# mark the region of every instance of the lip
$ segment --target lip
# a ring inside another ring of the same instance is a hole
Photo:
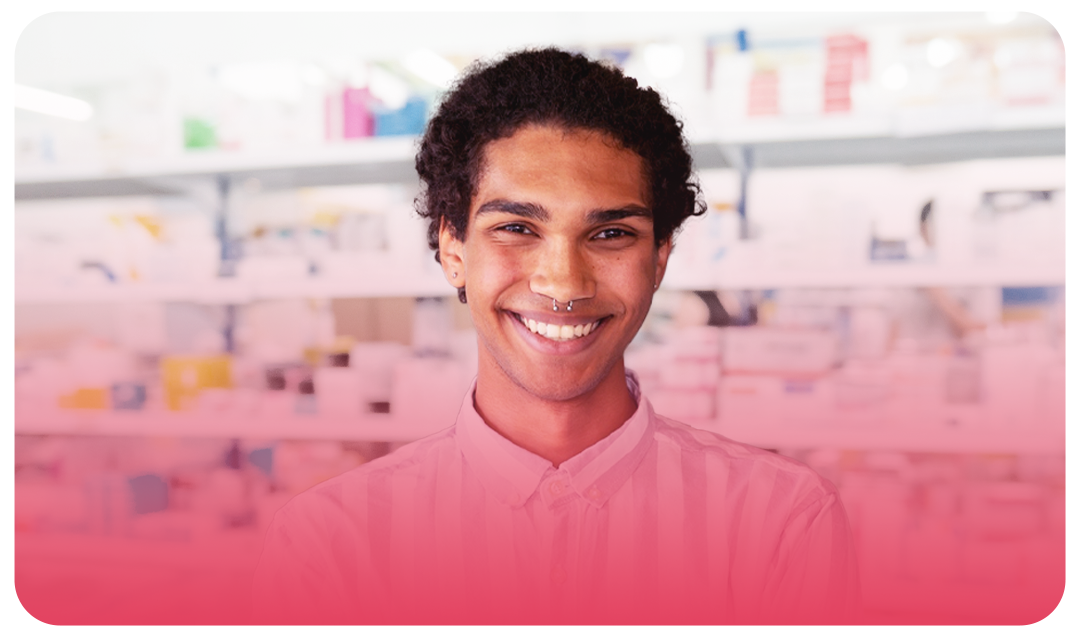
[[[517,315],[526,319],[530,319],[547,324],[555,324],[562,325],[569,324],[573,325],[580,324],[588,324],[602,320],[608,317],[607,315],[588,315],[564,312],[538,311],[523,311],[507,310],[512,315]]]
[[[505,319],[513,325],[516,331],[526,343],[542,353],[558,355],[572,355],[586,350],[597,339],[597,335],[602,332],[610,316],[596,317],[577,316],[566,314],[557,316],[553,314],[507,311],[503,311]],[[564,341],[555,341],[533,333],[514,316],[518,316],[547,323],[568,324],[582,324],[600,321],[600,325],[588,334],[577,338]]]

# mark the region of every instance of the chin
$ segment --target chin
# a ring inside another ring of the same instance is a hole
[[[530,373],[511,366],[504,366],[500,363],[503,373],[519,387],[538,399],[557,402],[568,401],[578,398],[591,392],[611,373],[615,363],[612,362],[602,370],[578,375],[544,373]]]

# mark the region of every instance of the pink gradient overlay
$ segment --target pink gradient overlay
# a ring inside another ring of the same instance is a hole
[[[33,616],[49,624],[250,624],[252,582],[267,529],[278,507],[303,490],[386,452],[379,445],[277,436],[285,428],[317,428],[318,416],[268,416],[257,419],[270,436],[258,437],[258,424],[238,438],[209,436],[208,428],[228,429],[227,420],[194,414],[141,415],[130,423],[87,408],[65,412],[17,407],[15,577],[20,602]],[[1028,441],[1064,437],[1063,396],[1048,398],[1039,413],[1015,394],[1002,399],[983,397],[977,406],[991,406],[995,414],[1040,415],[1022,422],[993,425],[957,423],[943,440],[954,452],[906,452],[884,449],[894,438],[880,431],[861,434],[862,446],[807,446],[795,441],[780,451],[809,465],[838,487],[856,548],[861,604],[853,622],[897,624],[1030,624],[1052,612],[1064,589],[1064,455],[1045,451],[986,452],[980,444],[1003,436],[1005,426],[1029,435]],[[409,536],[382,538],[377,553],[398,562],[434,561],[432,571],[407,594],[391,598],[386,590],[364,591],[364,577],[357,575],[359,603],[371,616],[344,619],[299,615],[304,622],[426,623],[729,623],[715,584],[692,573],[677,575],[678,589],[657,589],[664,565],[637,565],[633,553],[617,568],[607,564],[602,587],[586,572],[572,576],[574,592],[595,607],[567,607],[555,618],[549,600],[568,579],[539,555],[518,567],[536,580],[495,590],[452,550],[440,558],[437,533],[424,546]],[[831,408],[849,428],[888,429],[888,433],[923,433],[934,407],[927,399],[907,403]],[[767,430],[780,419],[777,406],[734,405],[729,398],[721,411],[745,410],[741,420]],[[71,421],[64,435],[27,433],[59,415]],[[428,417],[393,424],[410,432],[430,427]],[[88,434],[112,423],[119,435]],[[808,408],[805,428],[821,428]],[[956,411],[952,420],[975,419],[975,413]],[[750,622],[783,622],[784,618],[765,615]],[[679,536],[701,533],[677,527]],[[834,622],[828,617],[803,621]]]

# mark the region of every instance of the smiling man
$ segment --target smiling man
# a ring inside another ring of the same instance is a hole
[[[448,279],[469,306],[478,335],[479,373],[452,427],[302,493],[276,514],[255,581],[255,611],[260,621],[287,623],[819,623],[847,620],[855,597],[855,569],[848,524],[834,487],[798,462],[657,416],[623,362],[623,353],[639,329],[662,280],[675,233],[686,217],[703,211],[681,127],[657,94],[610,67],[571,53],[548,49],[522,52],[473,68],[442,102],[423,139],[416,166],[425,189],[417,203],[430,222],[429,239]]]

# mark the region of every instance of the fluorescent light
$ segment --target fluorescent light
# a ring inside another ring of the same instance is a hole
[[[906,86],[908,79],[908,69],[902,64],[898,63],[890,66],[883,72],[880,78],[881,85],[886,88],[895,91],[901,90]]]
[[[79,99],[23,85],[15,84],[13,91],[13,102],[15,107],[57,117],[79,121],[87,121],[93,114],[93,107],[89,103]]]
[[[643,54],[646,65],[651,73],[658,78],[668,78],[677,75],[683,67],[684,54],[683,49],[679,44],[649,44],[643,49]]]
[[[419,77],[442,89],[448,88],[458,73],[458,69],[446,59],[427,49],[423,49],[411,53],[402,60],[402,64],[410,71]]]

